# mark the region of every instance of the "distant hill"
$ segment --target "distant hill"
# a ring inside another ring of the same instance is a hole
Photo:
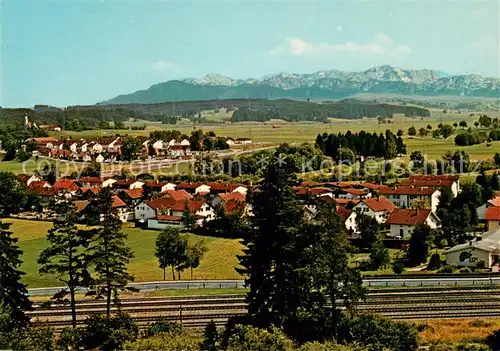
[[[279,119],[292,122],[299,121],[306,121],[327,122],[329,118],[357,119],[364,117],[390,117],[396,114],[424,117],[430,116],[429,110],[420,107],[399,105],[381,104],[375,101],[363,101],[352,99],[336,102],[326,101],[322,103],[293,100],[277,99],[273,100],[261,99],[228,99],[221,100],[186,101],[149,104],[130,104],[90,106],[72,106],[65,109],[58,109],[48,106],[38,106],[34,109],[0,109],[0,124],[21,124],[24,120],[24,115],[28,114],[30,121],[40,124],[56,123],[68,130],[79,130],[108,128],[111,121],[115,124],[131,119],[160,121],[166,124],[175,124],[180,116],[194,121],[205,122],[198,119],[200,111],[224,109],[231,114],[231,122],[254,121],[268,121],[272,119]]]
[[[322,71],[310,74],[290,74],[282,73],[268,76],[258,79],[237,80],[217,74],[209,74],[200,79],[190,78],[182,80],[174,80],[156,84],[145,90],[140,90],[130,94],[122,95],[100,103],[101,105],[114,104],[128,104],[133,103],[146,104],[176,101],[208,100],[248,98],[253,99],[311,99],[316,100],[341,99],[362,93],[381,94],[391,94],[433,96],[464,96],[500,98],[500,79],[483,77],[475,74],[454,76],[444,72],[426,69],[418,70],[409,70],[392,67],[387,65],[373,68],[362,72],[345,72],[336,70]]]

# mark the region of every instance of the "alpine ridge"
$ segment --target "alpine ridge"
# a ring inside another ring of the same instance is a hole
[[[467,96],[500,98],[500,79],[483,77],[475,74],[463,75],[451,75],[441,71],[426,69],[410,70],[385,65],[358,72],[348,72],[336,70],[320,71],[308,74],[294,74],[282,73],[266,76],[259,79],[235,79],[218,74],[207,74],[202,79],[190,78],[179,80],[173,80],[153,85],[149,89],[115,97],[99,104],[155,103],[181,101],[244,98],[278,99],[278,98],[327,100],[328,99],[340,99],[362,93],[412,95],[431,96]]]

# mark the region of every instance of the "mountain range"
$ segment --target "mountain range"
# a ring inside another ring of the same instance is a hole
[[[142,104],[181,101],[245,98],[282,99],[299,99],[330,100],[341,99],[361,93],[414,95],[429,96],[467,96],[500,98],[500,79],[483,77],[475,74],[463,75],[451,75],[441,71],[426,69],[413,70],[403,69],[386,65],[372,68],[361,72],[348,72],[336,70],[322,71],[309,74],[292,74],[282,73],[266,76],[259,79],[250,78],[245,80],[235,79],[217,74],[207,74],[202,79],[190,78],[179,80],[173,80],[156,84],[145,90],[141,90],[128,94],[118,96],[98,104],[121,104],[138,103]]]

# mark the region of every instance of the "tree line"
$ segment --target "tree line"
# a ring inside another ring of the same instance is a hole
[[[316,141],[316,146],[326,155],[336,160],[355,160],[357,156],[365,156],[382,157],[386,159],[391,159],[395,157],[399,154],[406,154],[406,147],[401,136],[394,135],[390,130],[386,130],[385,134],[379,134],[362,131],[358,133],[352,133],[350,130],[345,133],[331,134],[324,133],[317,136]]]
[[[404,114],[410,116],[428,117],[430,114],[429,110],[420,107],[382,104],[369,104],[338,102],[340,103],[326,103],[320,104],[316,103],[285,100],[278,100],[267,105],[259,106],[241,106],[234,111],[231,119],[233,122],[252,121],[257,121],[264,122],[273,119],[279,119],[292,122],[307,121],[328,122],[328,118],[359,119],[365,117],[393,117],[394,114]]]

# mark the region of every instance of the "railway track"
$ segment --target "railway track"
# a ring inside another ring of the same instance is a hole
[[[500,289],[478,287],[474,288],[427,288],[373,289],[368,292],[366,301],[360,303],[358,308],[360,312],[381,314],[393,319],[404,319],[409,320],[424,319],[468,318],[500,317]],[[130,314],[139,325],[145,325],[153,322],[161,317],[171,321],[180,323],[189,328],[197,328],[202,327],[212,320],[219,324],[223,324],[232,316],[244,315],[246,311],[246,305],[244,295],[190,296],[161,298],[140,298],[124,299],[120,305],[112,308],[113,313],[120,309]],[[34,310],[28,312],[32,319],[46,322],[58,330],[71,324],[71,312],[68,305],[54,305],[50,306],[36,305]],[[77,303],[78,324],[83,323],[87,316],[93,313],[103,313],[105,309],[105,303],[101,301],[89,300],[82,300]]]

